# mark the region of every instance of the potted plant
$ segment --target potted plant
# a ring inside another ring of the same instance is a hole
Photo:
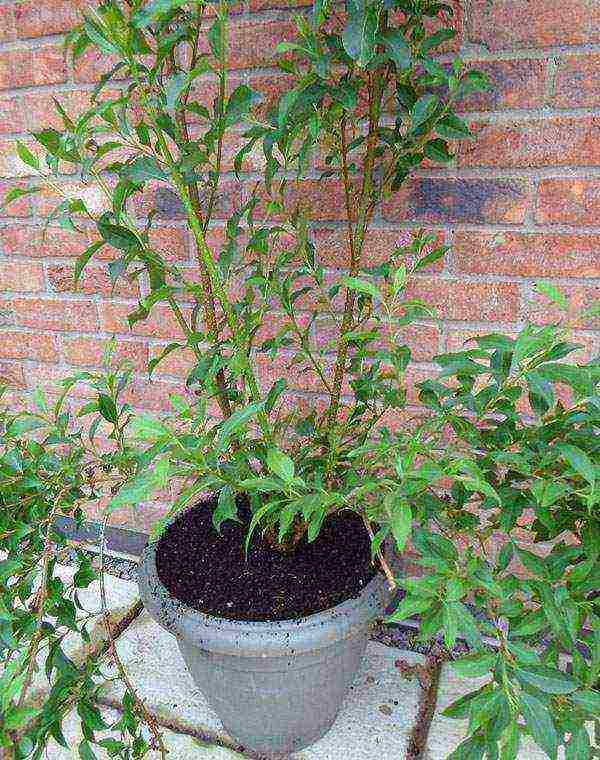
[[[413,543],[432,578],[401,580],[406,592],[392,620],[422,612],[424,637],[443,629],[448,650],[462,634],[475,649],[474,671],[490,665],[503,688],[490,687],[457,713],[473,710],[472,734],[464,751],[493,752],[499,743],[515,758],[522,726],[517,719],[521,709],[537,742],[535,702],[508,688],[517,656],[507,644],[499,661],[486,653],[479,622],[464,602],[475,593],[502,632],[509,617],[480,557],[456,552],[467,531],[489,540],[485,520],[480,535],[470,511],[477,502],[502,505],[495,525],[510,533],[502,499],[516,477],[497,456],[538,431],[517,424],[516,404],[528,382],[534,404],[551,406],[546,364],[561,351],[555,332],[524,331],[513,348],[509,338],[490,338],[475,351],[443,358],[443,377],[456,375],[457,387],[425,381],[420,396],[434,415],[393,425],[407,405],[406,371],[412,357],[402,332],[432,312],[408,291],[412,275],[442,257],[447,249],[421,230],[368,267],[363,257],[375,209],[425,161],[451,162],[449,142],[467,137],[470,131],[454,110],[464,96],[486,85],[482,74],[466,70],[459,59],[442,65],[435,58],[440,46],[453,38],[448,4],[397,0],[349,1],[343,14],[338,4],[316,0],[311,14],[298,18],[298,39],[278,46],[291,86],[267,113],[260,111],[260,95],[244,84],[233,87],[228,70],[229,2],[125,1],[109,0],[87,14],[84,25],[69,36],[75,59],[93,45],[116,62],[97,87],[93,107],[74,118],[59,107],[64,128],[43,130],[33,136],[45,150],[45,164],[29,146],[18,144],[19,157],[62,198],[50,219],[66,228],[93,227],[98,238],[77,260],[77,277],[100,250],[112,249],[111,278],[140,278],[146,293],[128,319],[132,326],[152,314],[170,312],[182,335],[151,360],[149,372],[177,350],[192,356],[186,394],[171,398],[171,412],[162,418],[133,414],[104,391],[82,413],[96,415],[94,427],[107,422],[119,456],[106,464],[122,474],[108,507],[136,506],[175,479],[181,486],[170,514],[158,525],[140,566],[140,590],[149,612],[178,638],[185,661],[232,736],[249,749],[275,757],[308,745],[328,730],[360,662],[371,626],[397,582],[387,546],[403,552],[417,520]],[[325,270],[316,251],[304,178],[321,166],[321,182],[340,188],[347,242],[338,270]],[[183,218],[193,238],[197,267],[192,271],[168,259],[151,242],[159,207],[138,221],[134,203],[152,194]],[[76,171],[105,199],[101,212],[83,194],[65,192],[53,175]],[[506,413],[515,441],[487,417]],[[513,580],[502,590],[516,615]],[[300,375],[309,394],[289,395]],[[504,716],[494,730],[488,725],[497,704]],[[578,682],[568,693],[597,694]],[[258,154],[263,165],[259,182],[253,172]],[[563,436],[578,435],[571,417]],[[456,448],[447,446],[448,426],[454,431]],[[581,497],[576,474],[570,498]],[[481,433],[470,418],[480,413]]]
[[[118,253],[108,267],[112,278],[146,278],[149,292],[128,319],[132,326],[161,304],[169,307],[182,336],[151,361],[150,371],[171,352],[184,348],[194,356],[187,384],[195,400],[174,399],[172,415],[161,421],[138,416],[129,427],[133,435],[150,445],[137,453],[135,470],[110,505],[136,504],[174,477],[183,483],[171,514],[187,513],[162,525],[164,536],[148,548],[141,566],[140,588],[147,607],[159,622],[177,634],[187,663],[231,734],[244,745],[263,753],[288,753],[318,739],[331,725],[365,649],[369,627],[384,608],[383,580],[371,563],[372,557],[395,585],[383,548],[389,535],[401,552],[410,532],[413,502],[433,484],[412,462],[429,451],[426,431],[398,437],[384,427],[377,441],[370,434],[386,415],[405,406],[404,375],[411,353],[402,340],[402,328],[430,313],[425,305],[404,295],[410,274],[441,257],[447,250],[422,233],[398,247],[376,268],[365,269],[361,256],[374,210],[384,195],[395,191],[423,160],[451,161],[447,140],[466,137],[469,129],[452,111],[459,98],[482,86],[482,76],[465,70],[459,59],[446,68],[433,60],[437,48],[455,35],[445,24],[430,32],[427,23],[449,17],[451,8],[434,3],[352,2],[344,15],[333,3],[317,2],[310,16],[298,18],[299,40],[278,46],[293,85],[266,116],[252,110],[260,97],[244,83],[232,89],[228,69],[229,2],[108,2],[87,13],[84,24],[69,36],[75,61],[91,44],[116,62],[95,90],[93,107],[75,119],[58,107],[65,127],[35,133],[51,173],[77,170],[105,196],[106,209],[98,214],[83,197],[63,197],[50,218],[64,226],[93,225],[99,237],[78,259],[77,277],[105,245]],[[305,203],[295,195],[290,173],[302,178],[313,153],[342,184],[348,236],[348,269],[331,278],[316,258]],[[152,212],[144,225],[135,220],[133,202],[156,183],[171,194],[194,239],[198,268],[192,273],[167,260],[151,243]],[[224,197],[223,174],[231,168],[242,177],[248,155],[259,145],[264,157],[264,182],[243,182],[239,203]],[[319,396],[304,406],[286,399],[289,374],[312,374]],[[208,243],[225,201],[232,205],[220,249]],[[30,148],[18,144],[20,158],[61,193]],[[314,340],[315,324],[330,314],[336,336],[324,345]],[[242,142],[231,167],[225,161],[233,139]],[[215,82],[216,98],[207,106],[202,92]],[[114,408],[99,409],[106,421],[113,422]],[[344,303],[341,321],[334,314],[337,299]],[[272,326],[273,308],[282,314],[275,331]],[[389,461],[396,461],[396,471],[381,474]],[[125,82],[115,95],[116,78]]]

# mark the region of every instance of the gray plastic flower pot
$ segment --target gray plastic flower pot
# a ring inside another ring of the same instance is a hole
[[[158,577],[155,558],[156,543],[145,548],[140,562],[139,577],[140,594],[147,611],[156,622],[176,636],[183,657],[197,685],[221,720],[227,733],[244,747],[263,757],[281,758],[310,745],[326,734],[334,722],[363,658],[372,624],[384,611],[388,595],[384,579],[379,574],[364,589],[361,595],[326,611],[290,621],[262,622],[234,621],[204,614],[188,606],[171,596]]]

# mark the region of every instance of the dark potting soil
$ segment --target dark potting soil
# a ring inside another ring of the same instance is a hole
[[[287,620],[323,611],[358,595],[377,572],[370,559],[370,541],[360,518],[351,512],[342,512],[332,517],[324,524],[318,537],[310,544],[304,538],[292,555],[282,555],[271,548],[258,530],[253,535],[246,560],[244,547],[249,511],[241,502],[238,506],[242,522],[227,521],[221,525],[221,536],[216,532],[212,523],[212,513],[216,502],[204,501],[182,514],[170,525],[157,544],[156,559],[159,578],[172,595],[186,604],[204,613],[235,620]]]

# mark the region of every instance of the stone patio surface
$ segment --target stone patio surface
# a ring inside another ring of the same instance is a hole
[[[170,760],[234,760],[250,756],[236,751],[235,743],[225,734],[218,718],[208,706],[201,692],[196,688],[183,663],[175,638],[156,625],[146,613],[139,614],[118,638],[117,648],[132,683],[161,728]],[[365,660],[339,716],[331,731],[315,745],[291,756],[290,760],[401,760],[406,757],[407,745],[416,717],[422,691],[417,680],[404,679],[393,663],[399,658],[410,664],[420,663],[423,658],[418,654],[370,642]],[[444,760],[461,741],[465,727],[463,722],[444,718],[440,713],[447,705],[472,688],[474,682],[456,677],[450,667],[443,667],[440,683],[437,707],[428,738],[426,760]],[[122,621],[138,598],[136,583],[107,575],[106,586],[113,621]],[[50,760],[65,760],[78,757],[77,746],[82,738],[78,717],[74,711],[63,723],[63,731],[71,748],[67,750],[55,743],[48,745],[46,757]],[[102,693],[105,720],[110,723],[118,719],[123,692],[119,682],[108,681]],[[80,594],[88,611],[99,611],[99,583],[94,583]],[[89,647],[72,635],[66,648],[68,655],[81,662],[89,653]],[[544,760],[545,756],[534,744],[527,744],[520,753],[520,760]],[[36,702],[48,687],[42,668],[36,676],[34,697]],[[102,642],[104,635],[102,621],[98,619],[93,641]],[[101,749],[93,748],[99,758],[109,758]],[[59,571],[67,576],[72,570],[65,566]]]

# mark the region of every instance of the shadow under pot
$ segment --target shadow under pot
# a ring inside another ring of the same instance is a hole
[[[302,542],[293,556],[278,555],[258,533],[252,541],[247,560],[244,551],[245,521],[223,523],[220,536],[212,527],[210,502],[198,505],[174,519],[158,541],[147,546],[140,561],[139,584],[142,601],[153,620],[177,637],[179,648],[194,681],[221,720],[228,735],[246,749],[264,757],[280,758],[313,744],[330,730],[361,664],[373,623],[383,615],[389,596],[383,576],[370,563],[370,543],[359,519],[349,511],[328,521],[314,543]],[[327,567],[336,563],[338,578],[334,588],[327,588]],[[327,608],[328,599],[338,601]],[[285,589],[290,599],[281,596]]]

